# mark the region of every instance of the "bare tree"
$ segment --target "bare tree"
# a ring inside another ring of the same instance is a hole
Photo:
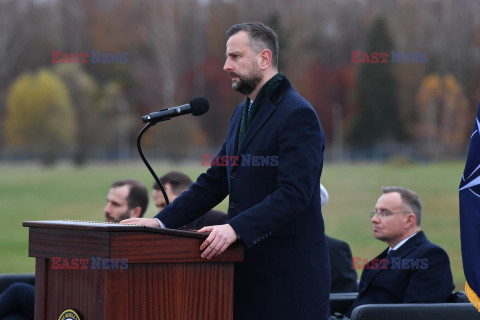
[[[0,62],[0,82],[2,89],[4,86],[5,80],[12,72],[16,65],[18,60],[21,56],[21,53],[27,45],[29,36],[34,26],[24,22],[28,15],[30,6],[29,1],[21,0],[5,0],[0,2]]]

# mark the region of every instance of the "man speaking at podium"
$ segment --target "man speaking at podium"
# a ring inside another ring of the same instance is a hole
[[[330,276],[328,252],[321,209],[320,192],[320,178],[322,171],[325,140],[317,115],[311,105],[297,93],[285,76],[278,72],[278,42],[276,33],[268,27],[258,22],[234,25],[227,31],[226,60],[224,68],[232,82],[232,88],[246,96],[246,101],[236,108],[231,118],[225,141],[217,156],[221,161],[212,161],[212,165],[189,189],[183,193],[153,219],[130,219],[123,221],[170,228],[178,228],[211,209],[229,195],[228,220],[226,224],[204,227],[197,232],[211,233],[200,247],[202,258],[210,259],[222,253],[231,244],[239,239],[245,247],[245,261],[235,265],[234,299],[234,319],[285,319],[292,320],[327,319],[329,312],[329,298]]]

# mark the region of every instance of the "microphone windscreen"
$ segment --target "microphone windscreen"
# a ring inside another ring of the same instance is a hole
[[[191,113],[195,116],[201,115],[205,113],[209,110],[209,103],[207,99],[203,97],[196,97],[189,102],[191,109]]]

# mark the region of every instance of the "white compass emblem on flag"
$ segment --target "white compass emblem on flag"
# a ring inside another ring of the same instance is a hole
[[[462,178],[459,190],[469,189],[472,193],[479,197],[480,197],[480,134],[479,130],[480,126],[480,122],[478,118],[476,119],[475,127],[471,137],[471,145],[464,174]]]

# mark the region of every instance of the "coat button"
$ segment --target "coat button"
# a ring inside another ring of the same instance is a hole
[[[230,209],[234,209],[236,205],[236,204],[232,202],[233,203],[230,203],[229,207]]]
[[[236,179],[237,175],[235,172],[231,174],[231,179]]]

